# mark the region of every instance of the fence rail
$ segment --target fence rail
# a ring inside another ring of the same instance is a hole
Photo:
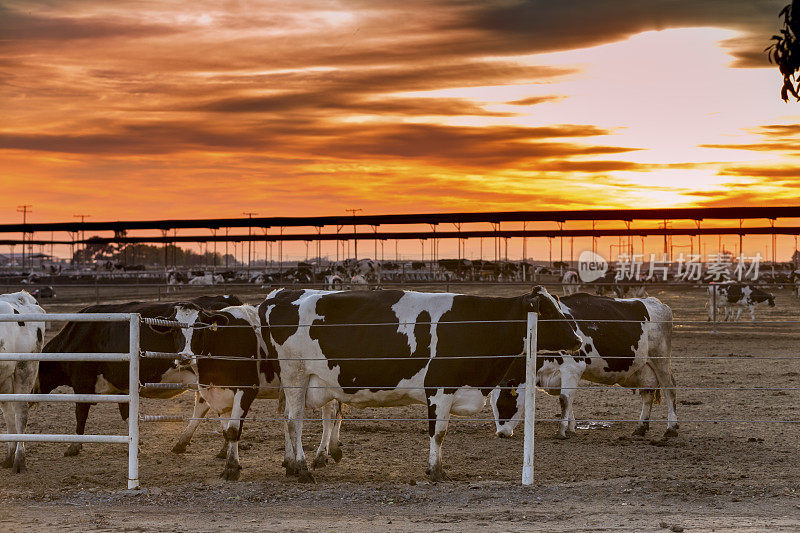
[[[0,401],[29,402],[123,403],[129,403],[129,423],[127,435],[85,435],[63,434],[0,434],[0,442],[53,442],[76,443],[128,443],[128,489],[139,489],[138,456],[139,432],[139,389],[140,315],[129,313],[54,313],[52,314],[0,314],[0,322],[129,322],[129,352],[125,353],[6,353],[0,354],[0,360],[9,361],[104,361],[129,362],[129,384],[137,384],[129,387],[129,394],[119,395],[89,394],[0,394]]]
[[[129,362],[129,393],[112,395],[92,394],[16,394],[0,395],[0,401],[128,403],[130,408],[128,435],[80,435],[12,434],[0,435],[1,442],[128,443],[128,489],[139,488],[138,458],[139,422],[218,420],[233,420],[225,417],[187,417],[176,415],[142,415],[139,408],[140,390],[199,390],[210,386],[200,384],[186,385],[170,383],[139,383],[140,357],[189,361],[199,359],[248,360],[259,361],[250,357],[199,355],[146,351],[140,349],[140,323],[184,327],[206,328],[207,324],[193,325],[156,319],[141,318],[138,314],[118,313],[68,313],[43,315],[37,314],[0,315],[0,322],[44,321],[129,322],[129,353],[40,353],[28,354],[14,353],[0,354],[0,360],[18,361],[27,360],[56,361],[106,361]],[[409,325],[429,324],[520,323],[525,322],[526,332],[524,355],[472,355],[447,357],[446,359],[486,359],[502,357],[511,358],[525,357],[526,383],[535,383],[538,357],[550,357],[543,353],[537,355],[537,332],[542,323],[555,322],[551,319],[540,319],[536,313],[528,313],[526,320],[500,321],[416,322],[403,323]],[[534,430],[536,422],[559,422],[561,419],[535,418],[536,387],[525,387],[525,418],[511,420],[524,420],[524,435],[522,481],[523,485],[531,485],[534,480]],[[677,390],[784,391],[800,391],[800,387],[766,386],[731,386],[679,386],[662,388]],[[794,424],[800,420],[757,419],[753,420],[714,418],[680,420],[684,422],[711,423],[759,423]],[[800,356],[768,356],[727,355],[723,356],[676,356],[671,359],[800,359]],[[389,417],[347,418],[353,421],[428,421],[437,419],[421,417],[393,418]],[[307,360],[335,361],[342,360],[398,360],[398,357],[312,357]],[[640,420],[622,418],[606,419],[586,418],[575,421],[586,423],[637,422]],[[640,323],[639,320],[568,320],[572,322]],[[394,323],[366,324],[335,324],[327,326],[388,326],[397,327],[402,324]],[[249,388],[293,388],[290,386],[227,385],[226,387]],[[800,320],[756,321],[759,324],[800,324]],[[308,386],[304,388],[351,390],[357,387],[337,386]],[[459,417],[453,420],[494,421],[492,417]],[[285,421],[282,417],[254,417],[247,420],[272,421]],[[708,325],[709,321],[672,320],[673,324],[695,323]],[[609,390],[607,385],[573,387],[584,390],[600,389]],[[438,389],[442,386],[404,387],[409,389]],[[645,387],[625,387],[624,390],[652,390]],[[403,360],[430,359],[403,355]],[[625,356],[607,356],[603,359],[628,358]],[[247,325],[219,327],[253,327]],[[358,389],[373,388],[359,385]],[[505,389],[513,389],[518,387],[498,387]]]

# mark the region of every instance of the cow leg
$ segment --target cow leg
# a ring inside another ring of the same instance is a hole
[[[667,404],[668,412],[667,422],[668,421],[667,429],[664,435],[665,438],[673,437],[678,435],[677,431],[679,427],[677,415],[677,406],[676,383],[674,377],[669,369],[664,369],[656,365],[652,365],[651,367],[655,374],[657,380]]]
[[[35,387],[38,371],[38,361],[20,361],[15,364],[15,368],[13,380],[13,392],[20,394],[29,394]],[[24,434],[27,426],[29,406],[28,402],[14,402],[9,405],[14,415],[15,427],[15,432],[19,434]],[[12,466],[15,473],[21,473],[26,470],[25,463],[25,449],[24,442],[19,442],[15,444],[15,453]]]
[[[285,390],[286,406],[285,412],[286,422],[286,429],[293,448],[293,460],[287,468],[287,475],[291,467],[295,469],[300,482],[314,482],[314,478],[308,468],[304,454],[302,443],[303,420],[308,381],[307,377],[305,381],[301,387]]]
[[[638,424],[633,434],[635,436],[644,437],[649,429],[649,424],[651,415],[651,411],[655,395],[652,390],[641,389],[640,393],[642,404],[642,408]]]
[[[2,410],[6,426],[6,433],[17,433],[16,426],[16,419],[12,402],[0,402],[0,409]],[[13,442],[8,442],[6,456],[0,465],[4,468],[11,468],[14,463],[15,452],[17,443]],[[5,393],[11,393],[1,389],[0,387],[0,392]]]
[[[230,419],[223,421],[223,425],[224,429],[223,433],[227,446],[227,454],[225,467],[221,475],[224,479],[233,481],[239,479],[241,470],[241,466],[239,460],[239,441],[241,436],[243,425],[243,420],[255,395],[254,391],[245,398],[245,391],[241,389],[235,391],[233,401],[233,405],[229,415]]]
[[[560,369],[561,373],[561,391],[559,397],[559,401],[561,408],[561,419],[558,432],[555,438],[564,439],[568,438],[567,431],[575,434],[575,425],[574,416],[572,409],[573,399],[581,376],[585,365],[576,366],[569,364],[562,364]]]
[[[121,417],[123,421],[127,422],[129,415],[129,404],[127,403],[119,403],[118,405],[118,409]]]
[[[210,409],[209,405],[196,390],[193,410],[190,422],[181,434],[178,440],[172,449],[172,453],[184,453],[194,434],[199,425]]]
[[[336,405],[338,402],[334,400],[322,407],[322,436],[312,464],[313,469],[325,467],[327,464],[327,456],[330,449],[330,445],[338,410]]]
[[[336,463],[341,461],[343,454],[341,448],[342,444],[340,438],[340,431],[343,418],[343,404],[337,400],[334,400],[334,404],[336,411],[336,418],[334,423],[330,441],[329,444],[329,453]]]
[[[443,470],[442,463],[442,444],[446,434],[449,422],[450,412],[454,399],[455,394],[448,394],[444,393],[443,389],[438,389],[437,394],[427,398],[428,410],[429,435],[430,439],[429,464],[426,473],[432,482],[445,481],[447,477]]]
[[[751,322],[754,322],[755,320],[755,306],[751,306],[753,305],[749,306],[749,309],[751,317]]]
[[[214,458],[221,459],[226,459],[228,456],[229,442],[226,435],[226,420],[220,420],[221,430],[220,432],[223,437],[223,443],[221,448],[219,452],[218,451]]]
[[[76,403],[75,407],[76,423],[76,435],[83,435],[85,432],[85,428],[90,408],[92,404],[90,403]],[[72,443],[64,453],[64,456],[75,456],[79,454],[82,448],[82,443],[76,442],[77,443]]]
[[[20,434],[24,434],[27,426],[28,418],[28,413],[29,407],[27,402],[14,402],[13,408],[15,413],[16,425],[16,432]],[[13,473],[22,473],[26,471],[25,460],[25,451],[24,442],[17,442],[12,468]]]

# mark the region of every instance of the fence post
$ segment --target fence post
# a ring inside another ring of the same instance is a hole
[[[717,311],[717,289],[716,285],[711,284],[712,290],[712,332],[716,333]]]
[[[522,478],[522,485],[527,486],[532,485],[534,480],[534,445],[535,411],[536,371],[538,315],[534,312],[529,312],[527,318],[526,368],[525,404],[524,413],[524,452]]]
[[[139,368],[140,346],[140,314],[131,314],[130,320],[129,337],[130,360],[129,365],[129,411],[128,416],[129,430],[128,471],[128,489],[139,489],[138,455],[139,437]]]

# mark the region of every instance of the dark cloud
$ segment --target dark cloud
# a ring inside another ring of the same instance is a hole
[[[718,175],[733,176],[753,177],[762,178],[795,178],[800,180],[800,167],[787,167],[743,166],[729,166],[721,168]],[[783,185],[788,182],[782,179],[779,184]]]
[[[740,66],[768,66],[764,62],[755,60],[758,54],[762,54],[772,34],[776,33],[779,26],[778,13],[788,0],[767,0],[755,2],[751,0],[649,0],[645,2],[638,0],[610,0],[599,2],[592,0],[581,0],[566,2],[553,2],[549,0],[521,0],[505,2],[487,2],[467,11],[458,24],[461,29],[474,29],[499,38],[483,41],[502,48],[507,52],[527,53],[582,48],[621,40],[640,32],[685,27],[724,27],[748,32],[748,38],[726,43]]]
[[[761,152],[784,152],[789,154],[800,155],[800,125],[796,124],[772,124],[759,127],[749,131],[758,134],[765,139],[761,142],[748,143],[714,144],[704,144],[699,146],[707,148],[743,150]]]
[[[465,127],[421,124],[317,125],[307,130],[289,120],[282,125],[273,123],[268,127],[253,126],[249,128],[236,127],[213,129],[199,122],[182,122],[123,125],[106,134],[59,135],[49,134],[0,134],[0,149],[27,150],[81,154],[129,155],[164,154],[192,151],[221,150],[238,153],[258,152],[263,156],[306,158],[321,156],[343,160],[365,161],[380,159],[413,159],[427,163],[469,168],[496,168],[508,165],[526,168],[541,160],[629,152],[636,148],[556,142],[552,139],[606,136],[607,131],[595,126],[581,125],[561,125],[545,127]]]
[[[29,41],[63,42],[77,40],[115,39],[172,35],[180,32],[176,27],[164,24],[143,24],[126,19],[104,16],[83,16],[77,17],[51,16],[24,11],[13,10],[0,5],[0,48],[5,44]]]
[[[756,192],[749,192],[743,188],[735,188],[726,191],[706,192],[697,191],[686,194],[692,196],[709,198],[706,200],[694,201],[700,207],[729,207],[752,206],[761,206],[768,207],[797,205],[800,200],[800,194],[778,199],[766,200],[763,195]]]
[[[532,97],[511,101],[507,103],[513,105],[524,106],[537,105],[543,103],[563,100],[566,97],[554,95],[552,96],[542,96]]]

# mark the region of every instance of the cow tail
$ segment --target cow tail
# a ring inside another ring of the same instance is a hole
[[[662,404],[662,390],[659,388],[652,391],[653,393],[653,404],[658,405]]]

